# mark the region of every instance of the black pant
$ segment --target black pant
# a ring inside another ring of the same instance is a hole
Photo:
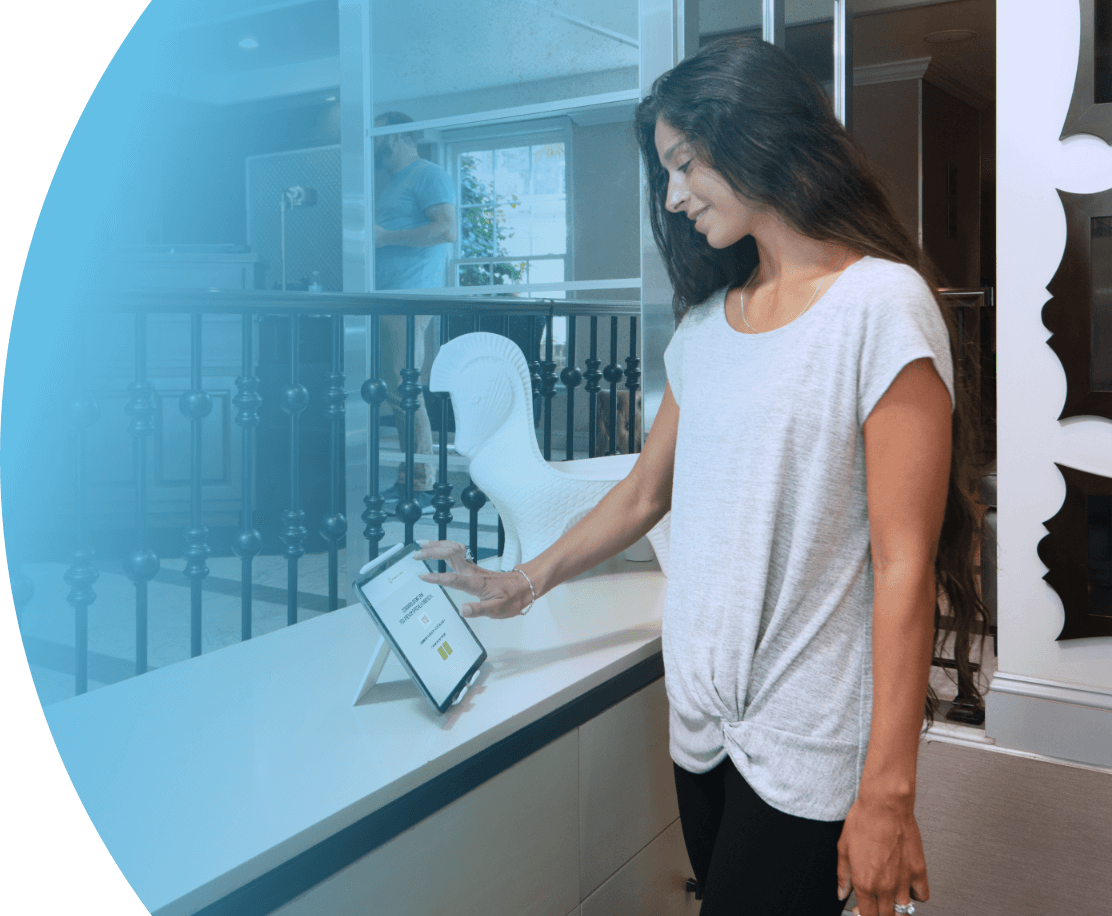
[[[709,773],[695,775],[675,765],[675,778],[683,833],[688,854],[703,895],[700,916],[840,916],[843,911],[842,901],[837,900],[837,846],[843,822],[815,821],[783,813],[760,799],[728,758]]]

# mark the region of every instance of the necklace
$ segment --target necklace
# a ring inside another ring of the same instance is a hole
[[[809,309],[816,299],[822,284],[830,273],[836,273],[842,269],[848,256],[847,248],[838,267],[834,271],[823,274],[819,278],[812,296],[806,305],[800,310],[789,318],[785,324],[789,323],[797,318]],[[753,333],[760,333],[749,324],[746,317],[745,310],[744,293],[757,275],[757,268],[755,268],[746,283],[742,288],[740,296],[741,308],[741,315],[744,325]]]

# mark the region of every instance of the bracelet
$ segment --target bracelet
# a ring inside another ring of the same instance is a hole
[[[530,588],[532,595],[532,599],[529,605],[520,612],[521,616],[526,615],[532,608],[536,599],[536,594],[532,583],[527,574],[521,569],[515,566],[512,570],[522,574]]]

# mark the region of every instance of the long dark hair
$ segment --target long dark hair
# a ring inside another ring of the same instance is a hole
[[[654,140],[657,121],[661,119],[690,142],[701,160],[719,172],[740,195],[775,212],[790,228],[811,239],[843,245],[853,251],[912,266],[936,292],[939,284],[936,270],[895,214],[862,149],[836,119],[824,90],[784,52],[758,39],[724,39],[709,45],[656,80],[651,93],[636,109],[636,129],[648,179],[652,229],[674,289],[673,305],[677,320],[719,289],[744,285],[758,264],[756,244],[749,235],[726,249],[712,249],[684,213],[670,213],[665,206],[669,176],[659,160]],[[970,657],[975,635],[984,636],[988,618],[975,581],[974,562],[979,518],[973,496],[977,485],[970,422],[970,380],[956,379],[957,406],[952,417],[953,448],[945,514],[935,562],[936,583],[935,648],[938,655],[948,622],[955,631],[954,653],[960,691],[967,701],[977,702],[981,698]],[[951,312],[935,296],[950,332],[952,353],[960,344]],[[924,716],[933,720],[938,698],[929,686]]]

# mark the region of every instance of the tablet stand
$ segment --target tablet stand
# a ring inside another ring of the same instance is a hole
[[[361,684],[353,701],[353,705],[358,705],[361,701],[377,683],[391,652],[391,647],[384,637],[380,633],[369,665],[365,673]],[[452,705],[456,705],[461,701],[478,677],[480,672],[476,671],[458,695],[453,701]]]
[[[353,705],[357,705],[377,683],[391,651],[391,647],[384,637],[379,633],[376,645],[373,651],[370,663],[365,673],[360,686],[353,701]]]

